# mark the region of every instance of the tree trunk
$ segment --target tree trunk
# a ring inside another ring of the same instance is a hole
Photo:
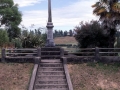
[[[109,42],[108,40],[109,44],[108,48],[114,48],[115,36],[116,30],[114,29],[110,29],[109,38]]]

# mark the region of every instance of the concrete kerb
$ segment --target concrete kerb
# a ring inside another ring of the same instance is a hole
[[[67,66],[67,58],[66,57],[62,57],[64,69],[66,77],[69,90],[73,90],[73,86],[71,80]]]
[[[36,77],[37,72],[39,65],[39,64],[41,61],[41,57],[35,57],[34,60],[34,64],[35,62],[34,66],[31,77],[29,84],[28,90],[33,90],[34,89],[34,85]]]

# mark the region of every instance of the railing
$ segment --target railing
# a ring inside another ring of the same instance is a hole
[[[69,54],[73,54],[78,56],[87,57],[94,57],[96,53],[97,49],[96,51],[96,48],[81,48],[77,51],[79,52],[68,52]]]
[[[98,53],[101,54],[99,55],[103,57],[112,56],[120,56],[119,53],[120,55],[120,48],[98,48]]]
[[[80,47],[79,52],[69,52],[69,54],[73,54],[78,56],[79,57],[95,57],[96,60],[99,60],[101,56],[102,57],[112,57],[116,56],[119,57],[120,55],[120,48],[101,48],[95,47],[97,48],[81,48]],[[20,58],[29,58],[27,59],[37,57],[41,57],[41,49],[39,48],[37,49],[2,49],[1,54],[1,61],[4,62],[5,62],[5,59],[10,59],[17,58],[15,59]]]
[[[74,53],[70,52],[69,54],[75,54],[79,56],[96,56],[94,55],[99,54],[101,56],[119,56],[120,52],[120,48],[101,48],[95,47],[97,48],[81,48],[80,47],[79,52],[72,52]]]
[[[35,49],[30,48],[32,49],[28,48],[30,49],[28,49],[2,49],[1,56],[1,61],[4,62],[5,62],[5,59],[22,59],[29,58],[27,59],[32,58],[34,58],[38,56],[39,58],[41,53],[39,52],[41,52],[40,49],[41,48]]]

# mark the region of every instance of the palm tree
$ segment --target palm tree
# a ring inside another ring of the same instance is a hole
[[[91,6],[94,8],[93,13],[94,14],[98,16],[99,16],[99,18],[104,28],[105,31],[106,29],[106,33],[109,37],[109,46],[107,47],[112,47],[113,49],[114,45],[115,39],[116,30],[117,32],[116,26],[120,24],[120,0],[100,0],[93,5]]]

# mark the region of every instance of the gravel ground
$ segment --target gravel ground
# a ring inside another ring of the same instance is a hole
[[[0,63],[0,90],[27,90],[28,86],[28,81],[29,83],[30,76],[32,72],[33,64],[27,63],[23,64],[13,63],[5,63],[7,64]]]
[[[74,90],[120,90],[120,67],[111,65],[103,64],[96,64],[85,63],[81,64],[68,64],[69,74],[70,72],[71,82],[72,80]]]

